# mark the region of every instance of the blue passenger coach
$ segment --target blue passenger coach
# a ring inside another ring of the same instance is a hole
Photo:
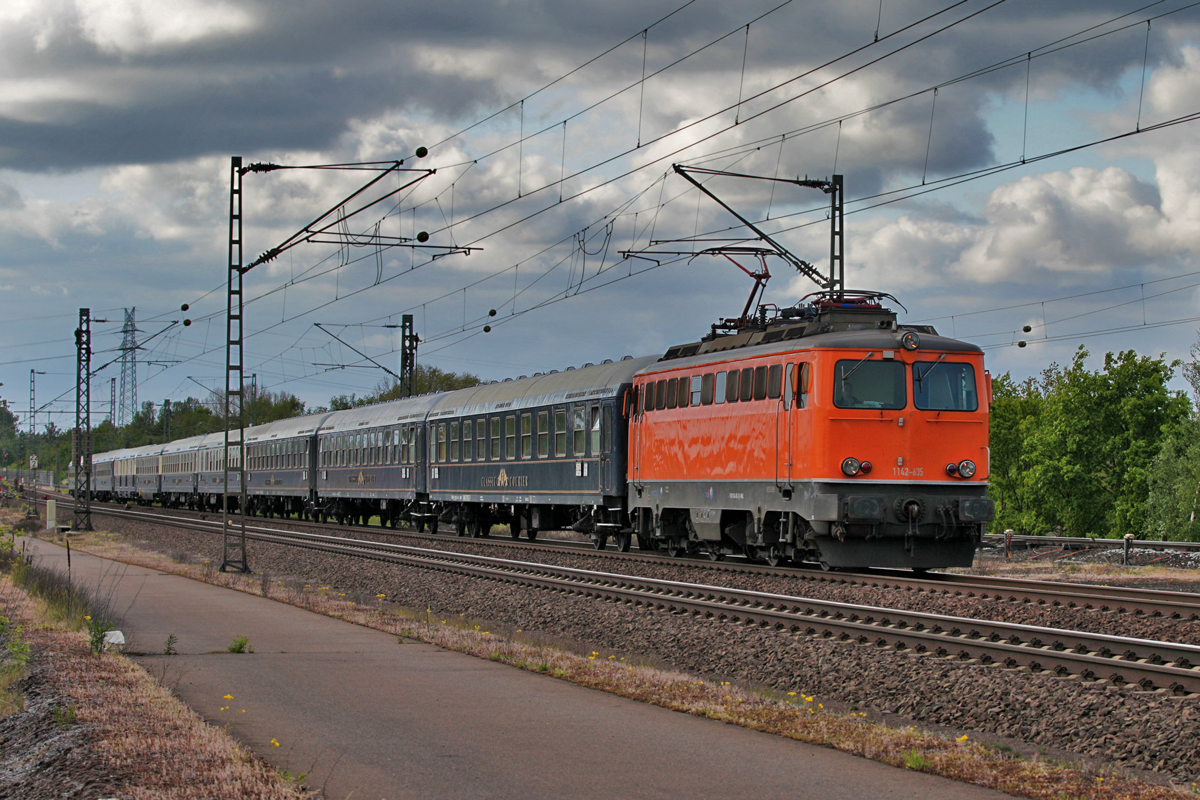
[[[586,532],[602,543],[611,535],[627,550],[629,537],[625,509],[626,417],[624,403],[635,373],[658,359],[646,356],[484,385],[442,394],[426,419],[428,498],[441,518],[454,524],[459,534],[486,535],[494,523],[508,523],[514,539],[523,529],[532,540],[539,530],[566,529]]]

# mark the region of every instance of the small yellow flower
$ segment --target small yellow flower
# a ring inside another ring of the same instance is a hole
[[[84,620],[89,621],[91,620],[91,616],[84,615]]]
[[[796,692],[787,692],[788,696],[792,696],[792,697],[796,696]]]
[[[233,699],[232,695],[228,694],[224,696],[223,695],[223,699]]]
[[[956,741],[960,743],[964,742],[968,740],[968,735],[963,734],[963,736],[956,738]]]
[[[386,595],[381,593],[376,595],[377,598],[384,598],[385,596]]]
[[[274,738],[271,739],[271,744],[276,747],[280,747],[280,743]]]
[[[241,713],[246,713],[246,710],[245,709],[241,709]]]

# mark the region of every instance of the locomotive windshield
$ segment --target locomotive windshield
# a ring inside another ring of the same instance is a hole
[[[840,408],[878,409],[903,409],[907,402],[905,387],[905,365],[897,361],[875,361],[864,359],[860,360],[841,360],[836,363],[834,381],[834,405]]]
[[[913,365],[913,396],[915,408],[923,410],[977,411],[978,399],[973,365],[965,363],[939,361],[917,362]]]

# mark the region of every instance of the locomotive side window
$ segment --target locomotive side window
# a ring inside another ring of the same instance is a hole
[[[723,371],[715,374],[714,391],[713,389],[715,404],[725,404],[727,397],[727,373]]]
[[[566,415],[567,413],[565,409],[556,409],[554,419],[555,454],[558,458],[567,456],[567,430]]]
[[[916,408],[923,410],[974,411],[978,410],[978,399],[973,365],[965,363],[952,363],[939,360],[930,362],[917,362],[912,365],[913,381],[913,401]]]
[[[655,409],[662,410],[667,407],[667,380],[661,380],[657,382],[655,391],[656,401]]]
[[[771,399],[780,399],[781,392],[782,365],[771,365],[768,370],[767,387],[767,397]]]
[[[761,400],[767,397],[768,370],[767,366],[760,366],[755,368],[754,379],[754,400]]]
[[[701,404],[703,376],[697,375],[690,378],[690,406],[697,406]]]
[[[546,458],[549,454],[549,441],[550,437],[549,428],[549,411],[539,411],[537,417],[538,432],[537,439],[537,453],[539,458]]]
[[[711,372],[702,376],[701,403],[704,405],[709,405],[713,403],[714,399],[714,376]]]
[[[726,396],[726,401],[731,403],[738,402],[739,396],[740,374],[740,370],[729,370],[725,396]]]
[[[884,409],[903,409],[907,404],[905,384],[905,365],[897,361],[873,361],[864,358],[837,361],[835,368],[833,400],[837,408]]]
[[[797,406],[804,409],[807,405],[807,399],[808,395],[811,390],[812,374],[811,365],[808,363],[801,363],[798,367],[798,386],[797,391],[799,398]]]
[[[796,370],[794,364],[788,363],[786,366],[786,370],[783,389],[783,398],[785,410],[790,410],[794,395]]]
[[[745,402],[753,399],[754,379],[754,370],[751,368],[743,368],[740,373],[740,401]]]
[[[654,382],[647,382],[644,386],[644,398],[643,411],[648,412],[654,410],[655,406],[655,386]],[[577,451],[576,455],[582,455],[582,451]]]
[[[580,457],[586,456],[586,406],[582,405],[577,405],[573,407],[573,455]]]
[[[676,408],[678,397],[678,380],[672,379],[667,382],[667,389],[666,408],[671,409]]]
[[[521,459],[529,459],[532,457],[532,419],[531,414],[527,413],[521,415]]]

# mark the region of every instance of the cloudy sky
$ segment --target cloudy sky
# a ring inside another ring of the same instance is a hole
[[[401,314],[414,314],[424,363],[494,379],[662,350],[702,336],[716,319],[740,314],[751,281],[724,258],[654,255],[746,239],[734,218],[671,171],[672,163],[778,178],[845,176],[847,285],[892,293],[916,320],[986,347],[992,371],[1025,378],[1084,345],[1095,354],[1121,349],[1185,358],[1200,326],[1200,126],[1200,5],[1182,0],[846,0],[837,4],[774,0],[607,0],[414,3],[406,0],[5,0],[0,17],[0,395],[26,420],[30,370],[37,370],[37,406],[61,396],[36,422],[72,423],[77,309],[92,308],[96,368],[118,357],[125,308],[136,308],[139,341],[138,401],[205,399],[224,385],[224,339],[231,156],[290,167],[403,160],[403,166],[342,207],[342,214],[385,198],[338,224],[338,204],[378,172],[296,169],[246,174],[242,183],[245,263],[331,211],[325,243],[303,243],[246,273],[246,369],[264,389],[293,392],[314,406],[336,394],[369,391],[388,376],[355,349],[397,371]],[[788,183],[716,177],[705,185],[807,262],[828,269],[827,196]],[[765,302],[786,307],[819,287],[774,258]],[[107,411],[118,363],[100,370],[93,385],[97,422]],[[424,230],[433,248],[380,247]]]

